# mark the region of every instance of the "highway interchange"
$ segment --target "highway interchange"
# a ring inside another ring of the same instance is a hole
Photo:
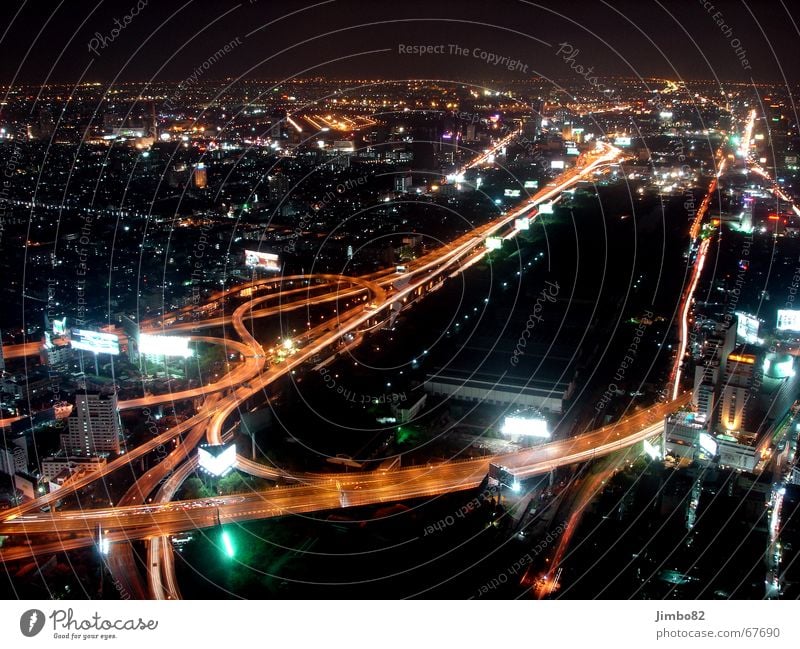
[[[250,295],[232,314],[185,321],[191,307],[142,324],[142,330],[167,334],[230,325],[240,340],[192,335],[192,341],[223,346],[228,353],[240,353],[243,362],[215,383],[163,395],[151,395],[119,402],[120,410],[132,410],[189,399],[205,398],[195,415],[111,461],[99,471],[77,477],[58,490],[2,513],[0,535],[24,535],[27,544],[6,546],[0,554],[3,562],[95,544],[99,532],[112,544],[108,567],[135,597],[180,597],[172,564],[171,534],[228,523],[430,496],[473,488],[483,481],[492,462],[508,467],[521,479],[608,454],[661,433],[665,415],[688,403],[690,394],[674,392],[672,400],[634,414],[614,424],[570,438],[512,454],[367,473],[287,474],[282,470],[238,456],[236,469],[265,479],[288,478],[297,483],[242,495],[181,501],[172,500],[181,483],[196,469],[196,446],[204,440],[215,445],[223,441],[226,427],[246,400],[266,390],[275,381],[317,357],[328,358],[362,339],[361,332],[377,325],[446,278],[464,270],[485,256],[489,236],[515,236],[514,221],[519,218],[536,219],[538,204],[558,198],[563,190],[621,160],[623,152],[605,143],[579,157],[577,164],[516,208],[411,262],[400,283],[394,268],[362,277],[321,274],[259,280],[211,295],[202,313],[214,313],[213,303],[228,297]],[[355,305],[297,337],[292,354],[279,358],[256,340],[245,322],[343,298],[353,300]],[[182,440],[164,459],[139,478],[115,507],[56,511],[51,506],[181,436]],[[132,539],[148,539],[148,587],[140,584],[130,543]],[[4,349],[7,359],[33,354],[30,343]],[[486,152],[471,164],[485,163],[490,157]],[[281,303],[261,307],[278,296]],[[30,535],[48,534],[47,542]],[[268,293],[254,297],[264,287]]]

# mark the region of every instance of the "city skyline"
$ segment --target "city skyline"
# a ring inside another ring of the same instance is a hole
[[[578,611],[587,600],[797,600],[800,596],[800,132],[796,23],[793,6],[726,2],[506,3],[296,3],[128,2],[59,5],[50,14],[34,1],[5,6],[0,94],[0,552],[2,599],[107,600],[379,600],[408,599],[557,601]],[[663,603],[646,617],[664,633],[678,627]],[[40,623],[37,607],[15,621],[26,636]]]

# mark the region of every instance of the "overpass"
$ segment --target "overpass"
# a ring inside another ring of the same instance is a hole
[[[473,488],[479,485],[487,473],[490,462],[507,466],[517,477],[526,478],[549,472],[556,468],[594,459],[640,442],[663,431],[664,416],[689,403],[691,394],[687,391],[677,399],[638,412],[618,422],[568,439],[555,441],[515,453],[451,461],[384,472],[354,473],[304,474],[296,476],[302,483],[294,486],[276,487],[250,494],[148,504],[121,506],[88,510],[22,514],[0,524],[0,535],[31,534],[84,535],[84,545],[93,543],[92,533],[99,525],[111,535],[124,534],[127,539],[145,539],[216,525],[218,521],[237,522],[341,508],[341,493],[346,493],[348,506],[359,506],[433,496]],[[5,560],[14,555],[4,550],[0,557]]]
[[[282,286],[285,280],[324,281],[338,292],[341,284],[352,286],[342,294],[350,298],[366,293],[370,300],[338,315],[338,322],[318,325],[301,337],[306,345],[277,365],[244,325],[244,317],[260,317],[343,297],[318,295],[258,311],[253,308],[276,296],[268,294],[241,304],[231,315],[207,319],[210,327],[231,324],[242,342],[195,336],[195,341],[222,344],[235,348],[246,358],[245,363],[221,381],[200,388],[124,401],[119,407],[129,409],[211,394],[217,395],[193,417],[107,464],[101,471],[77,479],[68,486],[4,513],[0,534],[59,534],[59,542],[7,548],[0,554],[1,561],[92,544],[94,531],[101,526],[110,542],[135,538],[160,539],[148,547],[149,557],[164,555],[168,592],[174,597],[178,590],[170,578],[167,535],[228,520],[244,521],[296,512],[338,508],[345,500],[349,506],[388,502],[472,488],[482,480],[491,461],[502,463],[524,477],[595,457],[632,444],[656,432],[664,416],[658,410],[679,408],[685,397],[659,407],[644,421],[642,412],[612,427],[517,454],[372,474],[328,474],[296,476],[302,484],[269,490],[263,494],[197,501],[168,502],[179,484],[177,477],[191,473],[192,461],[182,463],[205,432],[207,440],[219,444],[225,422],[247,399],[319,353],[330,353],[351,332],[360,340],[360,332],[377,324],[389,309],[398,308],[423,295],[440,282],[472,265],[487,253],[486,238],[502,233],[518,218],[535,218],[537,204],[554,198],[585,175],[596,172],[618,159],[621,152],[601,142],[595,152],[581,155],[576,168],[568,172],[511,211],[412,262],[405,276],[406,286],[395,288],[396,275],[391,269],[358,278],[330,275],[257,280],[213,294],[202,311],[213,312],[214,302],[231,296],[248,297],[263,286]],[[178,456],[142,477],[116,508],[27,514],[34,509],[49,505],[124,466],[183,433],[189,433]],[[204,326],[204,321],[169,326],[192,309],[188,307],[141,324],[143,328],[169,332]],[[239,470],[273,480],[285,472],[238,457]],[[160,490],[153,505],[145,504],[146,497],[175,466],[178,470],[170,480],[172,492]],[[130,570],[130,555],[123,551],[114,570]],[[151,592],[161,592],[161,585],[151,581]]]

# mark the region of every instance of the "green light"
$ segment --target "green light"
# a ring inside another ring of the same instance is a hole
[[[232,558],[235,554],[235,550],[232,543],[230,536],[227,531],[223,531],[221,537],[223,546],[226,553],[228,557]]]

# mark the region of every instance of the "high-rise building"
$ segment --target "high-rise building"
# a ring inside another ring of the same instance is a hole
[[[68,421],[68,432],[61,435],[61,446],[66,455],[91,456],[110,453],[118,454],[120,450],[121,424],[118,411],[118,401],[116,393],[108,394],[97,392],[88,392],[76,395],[76,405]]]
[[[291,188],[291,183],[289,177],[284,173],[279,171],[268,177],[268,187],[270,200],[275,201],[282,201]]]
[[[144,120],[146,127],[146,136],[150,137],[154,142],[158,142],[158,124],[156,110],[154,101],[148,101],[148,113]]]
[[[57,338],[53,339],[49,332],[45,332],[43,343],[40,352],[40,359],[43,364],[55,369],[64,369],[68,367],[74,358],[73,350],[66,337]]]
[[[204,163],[198,163],[195,167],[193,177],[195,187],[199,189],[204,189],[207,185],[207,171]]]
[[[701,377],[700,381],[696,381],[692,396],[694,407],[699,421],[704,422],[710,421],[712,416],[714,404],[714,386],[712,382],[703,381]]]
[[[36,137],[43,139],[50,138],[55,128],[55,124],[52,111],[46,108],[39,111],[39,117],[38,126],[36,129]]]
[[[53,482],[57,481],[58,476],[62,475],[66,477],[78,472],[82,472],[89,473],[101,470],[105,466],[107,462],[106,458],[81,456],[79,457],[57,456],[42,458],[41,467],[41,474],[47,480]]]
[[[746,416],[748,403],[755,400],[751,393],[755,374],[756,362],[756,356],[752,354],[732,353],[727,356],[726,367],[720,393],[719,424],[720,430],[726,432],[744,432],[747,428]]]
[[[736,323],[734,320],[725,330],[721,324],[707,338],[703,344],[701,361],[695,368],[693,399],[693,405],[699,421],[705,423],[709,430],[714,430],[717,419],[721,379],[725,377],[727,369],[727,361],[733,350],[736,338]]]
[[[523,125],[522,129],[525,136],[532,139],[539,136],[542,130],[543,116],[545,108],[545,102],[541,100],[534,100],[531,105],[530,115],[523,118]]]
[[[27,472],[28,460],[27,442],[25,436],[19,436],[14,438],[6,437],[5,435],[0,438],[0,472],[12,475],[18,472]]]
[[[408,193],[411,189],[413,180],[411,175],[402,174],[394,177],[394,187],[396,192],[404,193]]]

